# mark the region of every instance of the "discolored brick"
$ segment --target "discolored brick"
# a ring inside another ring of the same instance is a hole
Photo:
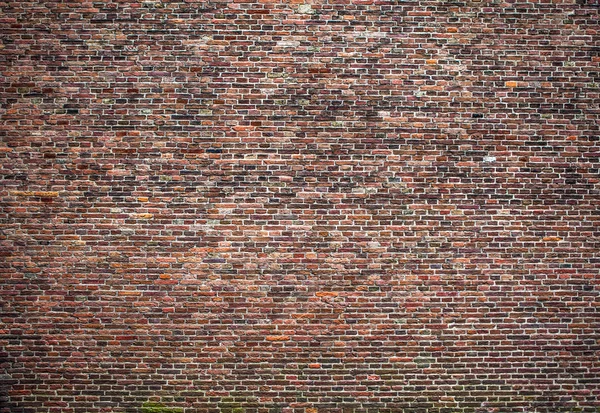
[[[280,0],[232,1],[4,1],[0,2],[0,308],[0,413],[196,412],[201,413],[523,413],[594,413],[600,405],[599,300],[600,69],[597,1]]]

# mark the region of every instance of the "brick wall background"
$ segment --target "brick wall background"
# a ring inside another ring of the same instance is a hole
[[[78,413],[159,411],[228,413],[331,412],[597,412],[600,407],[599,188],[600,43],[597,2],[576,0],[383,1],[374,0],[98,1],[24,1],[0,0],[1,236],[0,412]]]

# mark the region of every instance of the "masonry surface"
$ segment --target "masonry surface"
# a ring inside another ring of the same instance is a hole
[[[290,1],[0,1],[0,413],[138,413],[142,412],[255,413],[597,412],[600,408],[600,60],[599,5],[594,1],[416,1],[338,0]]]

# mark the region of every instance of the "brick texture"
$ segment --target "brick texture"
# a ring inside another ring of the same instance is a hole
[[[0,274],[0,413],[114,413],[183,412],[187,413],[596,412],[600,410],[600,31],[597,0],[321,0],[149,1],[0,0]]]

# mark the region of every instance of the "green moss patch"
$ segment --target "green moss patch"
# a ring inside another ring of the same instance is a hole
[[[147,402],[142,405],[141,409],[141,413],[183,413],[183,408],[177,407],[168,407],[161,403],[155,402]]]

